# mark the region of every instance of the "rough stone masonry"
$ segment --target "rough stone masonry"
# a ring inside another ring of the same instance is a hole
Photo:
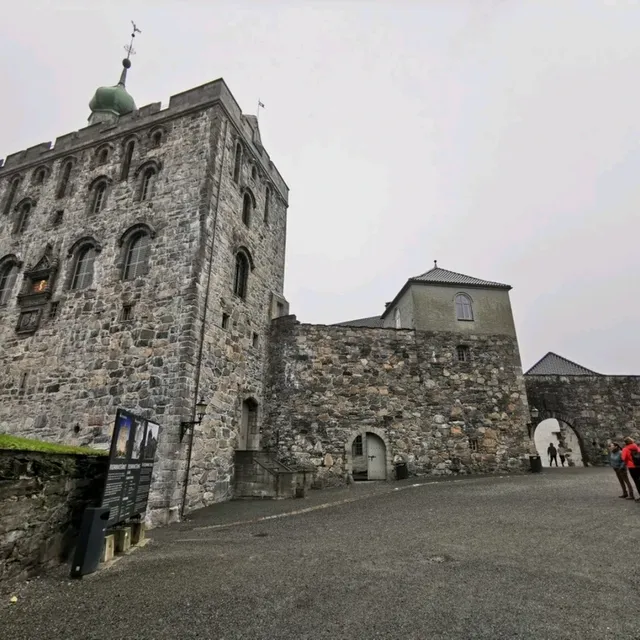
[[[384,442],[387,453],[387,477],[392,477],[393,462],[407,461],[410,473],[439,474],[508,471],[522,468],[531,449],[527,434],[528,408],[516,339],[508,336],[470,335],[466,337],[474,355],[467,363],[456,360],[456,349],[461,337],[453,333],[375,328],[312,325],[298,324],[294,315],[274,320],[272,327],[268,395],[268,414],[263,431],[263,444],[292,464],[316,467],[319,485],[342,483],[353,473],[355,438],[374,433]]]

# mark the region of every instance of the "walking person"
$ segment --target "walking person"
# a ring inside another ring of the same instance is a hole
[[[626,463],[622,459],[622,450],[620,446],[617,442],[612,442],[610,446],[609,461],[622,488],[623,494],[618,497],[625,499],[634,499],[633,489],[627,471]]]
[[[557,450],[560,458],[561,464],[561,466],[565,467],[565,460],[567,453],[567,451],[565,447],[561,444],[560,443]]]
[[[625,464],[628,472],[635,484],[638,495],[635,500],[640,502],[640,448],[634,441],[634,439],[628,436],[624,439],[625,445],[621,453],[621,459]]]
[[[554,461],[557,468],[558,464],[557,457],[557,450],[553,443],[550,443],[549,447],[548,447],[547,451],[549,458],[550,463],[549,466],[552,467]]]

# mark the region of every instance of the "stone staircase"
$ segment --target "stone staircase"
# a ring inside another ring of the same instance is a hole
[[[264,451],[236,450],[235,455],[235,476],[234,497],[239,498],[261,498],[280,499],[297,497],[300,492],[298,488],[299,481],[297,472],[278,461],[270,454]]]

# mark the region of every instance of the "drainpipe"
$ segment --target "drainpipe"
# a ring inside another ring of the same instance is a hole
[[[224,126],[223,145],[218,186],[216,196],[212,232],[211,244],[208,267],[207,282],[205,294],[204,309],[201,327],[198,355],[196,363],[195,384],[195,391],[192,412],[192,420],[195,420],[196,415],[196,411],[195,407],[198,401],[199,394],[204,341],[207,320],[214,247],[220,198],[220,194],[223,177],[224,164],[226,155],[226,142],[228,126],[228,119],[225,118]],[[185,510],[187,493],[195,430],[195,424],[190,430],[187,459],[187,464],[184,482],[180,516],[183,520]]]

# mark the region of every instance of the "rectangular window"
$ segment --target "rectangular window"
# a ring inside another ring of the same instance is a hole
[[[230,318],[229,314],[223,312],[222,317],[222,323],[221,325],[223,329],[228,329],[229,327],[229,322]]]
[[[460,345],[456,347],[457,360],[460,362],[469,362],[471,360],[469,347],[465,345]]]
[[[357,436],[353,443],[352,450],[352,455],[355,456],[362,456],[363,454],[363,443],[362,436],[360,435],[358,436]]]
[[[277,302],[277,313],[276,317],[280,317],[284,315],[284,304],[280,302]]]
[[[55,211],[52,217],[52,223],[53,227],[58,226],[62,223],[64,211],[62,210],[58,210],[56,211]]]
[[[479,447],[479,443],[477,438],[470,438],[469,441],[469,446],[471,451],[473,452],[477,452]]]
[[[50,303],[48,318],[52,320],[53,319],[57,316],[58,309],[59,305],[59,301],[54,301]]]
[[[252,338],[252,343],[254,348],[258,346],[259,342],[259,336],[258,334],[254,332]]]
[[[27,383],[28,379],[28,372],[24,372],[22,375],[20,385],[20,390],[25,390],[26,388]]]
[[[133,319],[133,305],[129,304],[125,304],[122,309],[121,318],[123,322],[129,321]]]

